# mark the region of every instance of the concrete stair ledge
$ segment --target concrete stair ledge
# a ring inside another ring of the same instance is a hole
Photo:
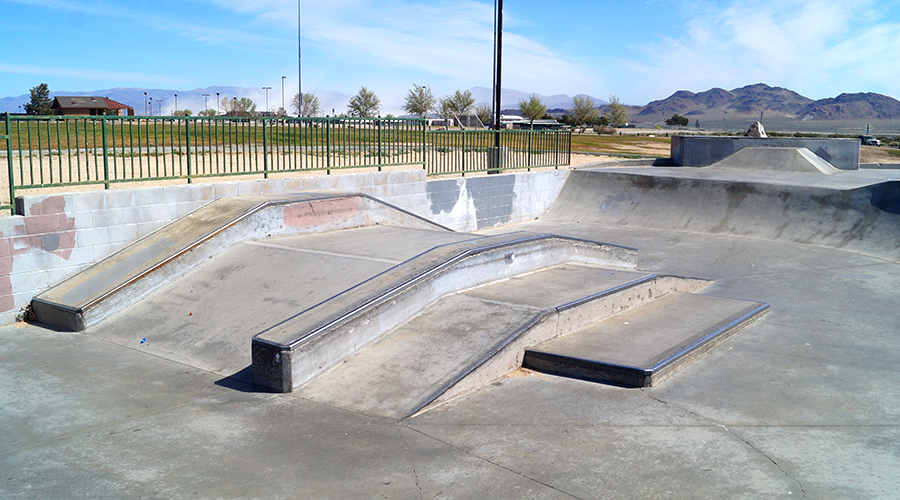
[[[769,304],[699,294],[673,292],[654,301],[596,322],[570,334],[535,345],[526,350],[522,367],[545,373],[584,380],[628,387],[649,387],[670,376],[767,312]]]

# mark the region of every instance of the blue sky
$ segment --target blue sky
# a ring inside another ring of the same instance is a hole
[[[505,0],[503,87],[542,94],[587,94],[605,99],[613,93],[629,104],[644,104],[682,89],[698,92],[714,87],[729,89],[760,82],[789,88],[815,100],[848,92],[876,92],[900,98],[900,0],[855,1],[813,0],[631,1]],[[162,88],[186,91],[210,86],[271,87],[279,102],[283,74],[289,96],[297,90],[297,0],[0,0],[4,47],[0,55],[0,97],[21,95],[43,81],[54,91],[86,91],[119,87]],[[363,85],[379,94],[385,111],[397,110],[412,83],[430,86],[437,96],[476,86],[492,86],[493,0],[302,0],[303,91],[318,89],[354,94]]]

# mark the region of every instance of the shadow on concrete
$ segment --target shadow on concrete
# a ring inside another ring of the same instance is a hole
[[[260,385],[253,384],[252,377],[252,364],[237,372],[229,376],[216,381],[215,385],[240,392],[251,393],[272,393],[277,392]]]

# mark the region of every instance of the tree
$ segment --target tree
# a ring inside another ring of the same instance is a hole
[[[368,118],[377,117],[380,106],[380,101],[374,92],[369,90],[365,87],[361,87],[359,93],[351,98],[348,107],[348,112],[351,117]]]
[[[678,114],[673,114],[671,117],[665,120],[666,125],[675,126],[689,126],[689,118],[685,117]]]
[[[610,125],[614,127],[628,123],[628,115],[625,106],[622,104],[617,96],[611,95],[609,98],[609,103],[607,107],[607,111],[603,114],[607,119]]]
[[[293,96],[291,104],[292,112],[300,117],[314,117],[318,115],[320,111],[320,104],[317,96],[311,93],[303,93],[303,108],[301,113],[300,106],[300,101],[299,92]]]
[[[257,112],[255,103],[250,99],[246,97],[243,97],[239,99],[235,97],[230,100],[226,98],[222,106],[225,111],[225,116],[251,117],[256,116]]]
[[[522,115],[530,120],[530,124],[532,129],[534,120],[539,118],[545,114],[547,110],[546,106],[541,101],[534,93],[529,99],[522,99],[519,103],[519,109]]]
[[[414,83],[412,87],[407,94],[403,108],[407,113],[418,116],[424,119],[428,113],[435,109],[436,99],[430,89],[424,86],[421,86]]]
[[[444,118],[458,117],[468,114],[472,111],[475,100],[471,92],[467,90],[463,93],[458,89],[455,93],[440,100],[441,109],[446,109],[450,114]]]
[[[172,116],[178,117],[183,116],[185,117],[192,116],[192,111],[188,109],[184,109],[186,110],[174,110],[172,114]]]
[[[204,117],[212,117],[217,115],[216,110],[211,108],[199,112],[197,116]]]
[[[483,104],[475,107],[475,114],[484,126],[488,126],[493,123],[493,115],[491,107],[487,105]]]
[[[582,127],[582,134],[587,126],[593,124],[599,114],[594,102],[587,96],[577,96],[573,98],[572,110],[572,114],[569,118],[573,125]]]
[[[26,114],[33,115],[39,115],[43,116],[53,114],[52,101],[49,97],[49,91],[47,83],[42,83],[31,89],[30,88],[31,100],[24,107]]]

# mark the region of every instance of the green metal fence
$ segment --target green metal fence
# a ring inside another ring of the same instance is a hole
[[[556,167],[569,164],[571,157],[571,132],[558,130],[550,131],[508,130],[497,131],[485,130],[454,130],[450,131],[430,131],[426,133],[426,164],[429,175],[460,174],[511,169],[528,169],[538,167]],[[500,148],[496,147],[498,133]]]
[[[4,121],[5,156],[8,172],[3,180],[9,192],[9,202],[0,206],[8,209],[14,204],[15,190],[93,184],[109,186],[115,183],[184,178],[188,183],[197,178],[239,175],[260,175],[317,170],[331,171],[336,169],[404,165],[424,165],[424,143],[425,121],[416,119],[288,118],[59,116],[7,116]]]
[[[569,163],[571,151],[571,133],[561,131],[426,131],[426,122],[419,119],[285,118],[61,116],[13,116],[6,113],[0,128],[0,155],[5,156],[7,171],[0,179],[0,209],[14,210],[16,191],[65,186],[102,185],[107,188],[116,183],[179,179],[189,182],[197,178],[245,175],[263,175],[319,170],[330,172],[335,169],[411,165],[423,166],[430,175],[453,174],[565,165]],[[498,132],[501,146],[495,147]]]

